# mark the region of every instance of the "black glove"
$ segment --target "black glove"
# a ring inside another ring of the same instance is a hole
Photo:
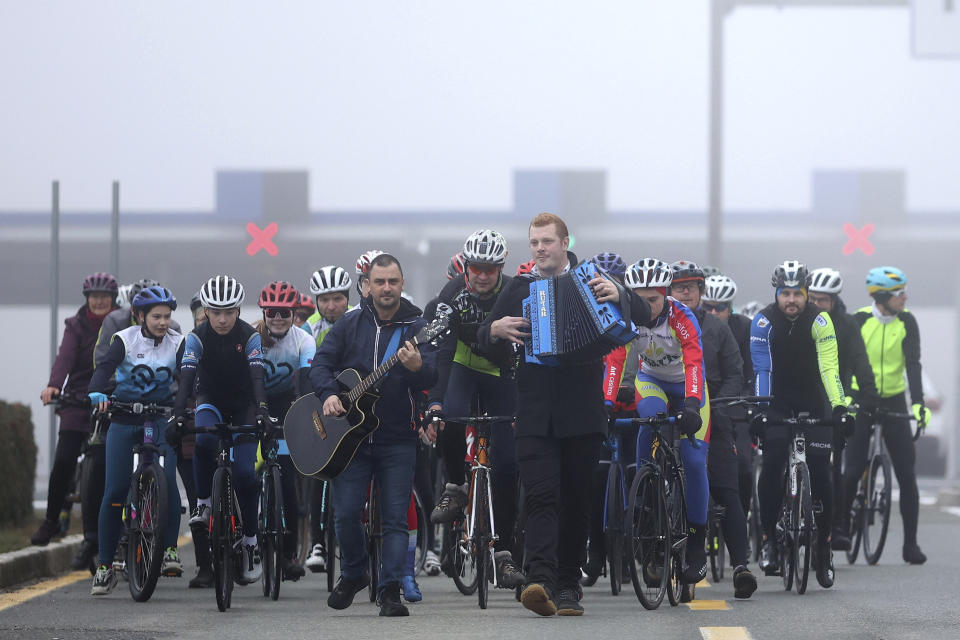
[[[858,409],[858,414],[865,414],[868,416],[873,416],[877,411],[879,404],[879,398],[865,393],[859,395],[857,399]]]
[[[617,402],[625,405],[633,405],[636,401],[636,392],[634,387],[620,387],[617,394],[616,399]]]
[[[173,416],[168,421],[165,431],[165,437],[167,444],[176,449],[180,447],[181,442],[185,425],[185,419],[181,416]]]
[[[259,403],[255,410],[255,418],[258,426],[263,427],[271,424],[269,409],[266,403]]]
[[[702,419],[700,415],[700,403],[698,399],[694,398],[686,398],[683,410],[676,415],[677,422],[681,432],[684,436],[693,436],[699,431],[702,426]]]
[[[753,413],[750,423],[749,430],[750,435],[755,439],[761,438],[764,434],[765,428],[769,421],[768,417],[764,412]]]
[[[839,405],[833,408],[832,415],[832,421],[835,427],[842,429],[844,437],[848,438],[853,436],[855,429],[855,418],[849,414],[846,406]]]

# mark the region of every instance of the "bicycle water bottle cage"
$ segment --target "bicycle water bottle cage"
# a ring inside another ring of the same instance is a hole
[[[134,402],[131,409],[132,413],[136,415],[142,414],[144,409],[144,405],[140,402]]]

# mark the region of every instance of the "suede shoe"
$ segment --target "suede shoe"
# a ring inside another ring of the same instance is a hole
[[[557,612],[557,607],[547,586],[541,583],[534,582],[527,585],[522,591],[520,600],[522,605],[526,608],[542,616],[554,616]]]
[[[381,605],[379,616],[388,617],[409,616],[409,609],[400,601],[400,584],[396,582],[392,582],[386,584],[380,594],[379,598]]]
[[[733,582],[735,590],[735,598],[740,599],[748,599],[757,590],[757,580],[745,565],[741,565],[735,568],[733,575]]]

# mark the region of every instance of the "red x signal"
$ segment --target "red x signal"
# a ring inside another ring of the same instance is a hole
[[[843,230],[849,239],[843,246],[842,251],[844,255],[848,255],[859,249],[863,251],[866,255],[872,255],[874,252],[874,247],[871,242],[867,239],[874,231],[875,225],[871,223],[866,224],[862,229],[858,229],[852,223],[844,223]]]
[[[246,224],[246,229],[254,239],[247,245],[246,252],[251,256],[257,253],[260,249],[264,249],[269,255],[274,256],[278,254],[278,249],[275,243],[270,239],[278,232],[278,225],[275,223],[271,223],[262,230],[255,224],[250,222]]]

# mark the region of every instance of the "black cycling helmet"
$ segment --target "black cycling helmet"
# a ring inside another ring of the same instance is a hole
[[[195,313],[197,309],[203,306],[199,291],[191,298],[190,305],[190,309],[192,313]]]

